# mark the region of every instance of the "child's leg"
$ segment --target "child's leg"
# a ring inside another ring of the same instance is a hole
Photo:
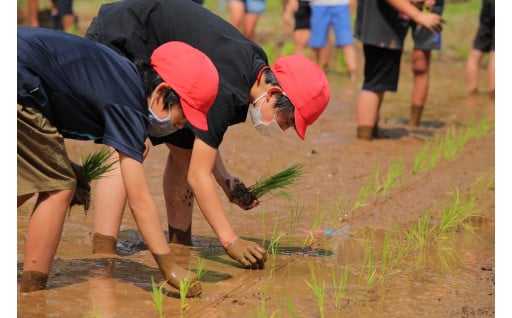
[[[33,291],[45,288],[46,282],[44,276],[48,274],[60,240],[65,217],[75,190],[72,189],[41,193],[37,201],[27,229],[24,257],[24,264],[20,290],[23,292]]]
[[[409,125],[415,127],[419,126],[422,113],[427,98],[429,85],[429,71],[431,52],[430,50],[426,50],[414,49],[412,57],[413,84],[412,97],[412,104]]]

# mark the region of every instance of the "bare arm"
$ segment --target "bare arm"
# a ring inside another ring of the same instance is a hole
[[[385,0],[397,10],[408,16],[417,23],[428,29],[434,33],[441,31],[441,26],[442,20],[440,16],[436,14],[421,11],[414,5],[408,0]]]

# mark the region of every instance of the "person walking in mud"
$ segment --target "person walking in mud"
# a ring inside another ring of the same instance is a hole
[[[415,21],[410,21],[410,26],[414,47],[412,57],[413,86],[412,91],[409,127],[419,127],[425,103],[426,103],[429,89],[431,54],[432,50],[440,50],[442,45],[441,32],[432,33],[431,31],[423,27],[417,25]],[[412,2],[421,12],[425,8],[430,12],[437,14],[441,17],[444,5],[444,0],[412,0]]]
[[[148,135],[153,145],[165,144],[170,149],[163,175],[163,189],[166,206],[170,242],[192,246],[191,234],[193,203],[195,197],[204,216],[214,231],[227,254],[247,268],[262,269],[266,260],[266,251],[257,243],[239,238],[226,216],[212,178],[212,173],[230,201],[245,209],[251,209],[259,204],[258,200],[250,195],[242,182],[228,173],[222,161],[218,149],[229,126],[244,122],[250,112],[254,127],[264,135],[280,134],[288,128],[294,128],[301,139],[305,139],[306,127],[314,123],[325,109],[331,95],[326,76],[313,62],[302,56],[287,56],[277,59],[273,66],[269,67],[266,54],[260,46],[247,38],[228,22],[203,7],[190,4],[189,0],[164,1],[160,0],[124,0],[103,5],[87,31],[86,38],[105,44],[130,59],[143,57],[150,53],[163,41],[178,40],[189,44],[201,50],[210,57],[219,72],[220,82],[218,95],[208,115],[209,124],[208,131],[201,131],[190,125],[170,135]],[[101,252],[115,254],[118,235],[125,204],[126,195],[115,172],[99,180],[96,185],[93,253]],[[123,28],[116,27],[122,20]]]
[[[146,138],[148,133],[165,135],[183,127],[186,123],[200,130],[208,130],[206,114],[215,99],[218,90],[219,76],[210,59],[198,50],[182,42],[175,41],[163,44],[156,48],[149,59],[135,64],[103,45],[66,33],[44,28],[17,27],[17,178],[17,206],[19,207],[36,194],[38,195],[27,229],[20,292],[30,292],[45,289],[49,271],[59,243],[66,214],[75,193],[77,181],[65,148],[64,139],[89,140],[110,146],[117,151],[120,170],[119,175],[136,223],[164,278],[174,287],[179,289],[180,283],[188,280],[192,285],[188,295],[195,296],[201,292],[201,286],[196,275],[182,268],[173,260],[161,226],[158,209],[150,193],[142,162],[146,151]]]
[[[442,19],[438,14],[421,11],[408,0],[358,0],[355,28],[355,37],[362,42],[365,62],[364,69],[364,79],[357,103],[357,138],[363,140],[371,140],[377,136],[379,116],[379,111],[386,91],[394,92],[397,90],[400,68],[400,62],[403,45],[410,19],[433,33],[441,32]]]

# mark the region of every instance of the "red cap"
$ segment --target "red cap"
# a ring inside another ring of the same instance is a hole
[[[155,49],[151,57],[151,64],[155,70],[160,76],[179,96],[184,114],[188,121],[194,126],[203,130],[208,130],[207,119],[206,115],[213,103],[217,94],[219,83],[219,76],[216,68],[210,59],[202,52],[185,43],[177,41],[172,41],[164,44]]]
[[[304,139],[307,126],[313,124],[326,108],[330,98],[330,87],[325,73],[313,62],[309,59],[305,57],[297,55],[288,55],[277,59],[271,69],[279,83],[284,93],[290,100],[295,108],[295,125],[296,131],[300,138]]]

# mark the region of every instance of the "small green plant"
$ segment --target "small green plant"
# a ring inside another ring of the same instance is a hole
[[[292,318],[297,318],[298,316],[297,309],[296,309],[294,304],[292,300],[288,298],[287,299],[287,305]]]
[[[313,292],[317,300],[319,310],[321,318],[325,318],[325,312],[324,305],[326,289],[325,282],[323,281],[320,283],[317,279],[313,265],[310,264],[311,280],[311,282],[310,282],[306,280],[305,281],[307,285]]]
[[[163,316],[163,289],[166,283],[166,281],[163,282],[161,286],[158,286],[155,282],[153,277],[151,277],[152,294],[153,304],[155,307],[158,313],[160,318],[164,317]]]
[[[275,174],[261,179],[246,189],[258,198],[267,195],[278,197],[282,197],[290,199],[291,195],[283,190],[285,188],[294,185],[298,182],[299,178],[304,174],[303,165],[301,164],[295,164]]]
[[[333,267],[332,272],[332,274],[334,290],[335,306],[335,308],[340,309],[341,309],[341,303],[342,299],[346,297],[346,287],[348,283],[350,275],[350,271],[348,266],[345,266],[341,272],[337,280],[336,275],[336,273]]]
[[[197,274],[199,281],[205,275],[206,271],[206,263],[204,259],[198,256],[197,259],[197,263],[196,276]]]
[[[400,176],[402,175],[404,168],[405,165],[403,160],[398,161],[400,160],[393,159],[392,161],[382,188],[382,192],[385,194],[391,189],[399,185],[400,183]]]
[[[101,318],[102,316],[97,307],[94,301],[92,301],[92,315],[91,317],[97,318]],[[87,318],[90,316],[86,313],[84,313],[83,317],[86,318]]]
[[[276,254],[280,239],[281,239],[284,234],[284,232],[277,233],[277,227],[278,225],[277,220],[276,223],[274,225],[273,233],[271,239],[268,249],[269,250],[271,255],[272,255],[272,260],[275,261]]]
[[[187,301],[187,295],[191,289],[192,285],[198,283],[198,281],[190,282],[192,281],[188,279],[184,279],[179,281],[180,304],[180,309],[182,312],[186,311],[189,307],[189,305]]]
[[[314,240],[314,236],[315,232],[319,229],[323,219],[324,215],[324,214],[319,211],[319,200],[317,196],[317,207],[315,213],[315,217],[306,237],[305,238],[303,242],[303,247],[311,244]]]
[[[429,154],[430,148],[430,143],[428,142],[424,144],[420,150],[416,155],[412,170],[413,175],[417,173],[426,169],[427,155]]]
[[[357,209],[361,207],[367,206],[369,204],[365,201],[375,187],[376,182],[376,178],[378,178],[378,173],[379,169],[377,168],[378,169],[374,169],[368,178],[365,184],[361,189],[359,193],[359,195],[351,210],[351,213]]]

